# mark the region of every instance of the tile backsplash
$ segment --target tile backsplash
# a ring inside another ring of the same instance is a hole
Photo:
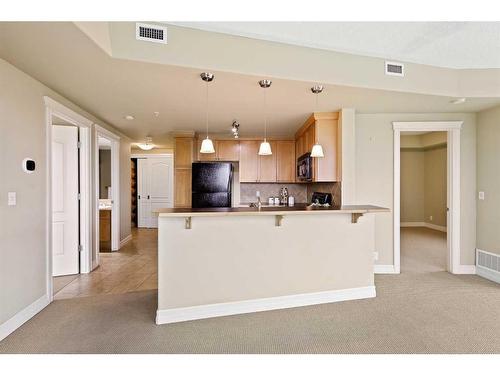
[[[279,196],[280,188],[285,187],[288,189],[289,196],[293,196],[296,203],[307,203],[307,188],[306,184],[290,184],[268,183],[270,184],[262,183],[240,183],[240,203],[243,204],[254,202],[257,200],[256,196],[256,192],[260,190],[260,194],[262,202],[267,202],[269,197],[274,197]]]
[[[263,202],[267,202],[269,197],[274,197],[279,196],[279,192],[282,187],[287,187],[290,196],[294,196],[296,203],[310,203],[312,194],[315,191],[320,192],[331,193],[333,197],[334,205],[341,205],[341,182],[334,182],[332,183],[302,183],[298,184],[262,183],[240,183],[240,204],[247,204],[256,201],[256,192],[260,190],[261,199]]]

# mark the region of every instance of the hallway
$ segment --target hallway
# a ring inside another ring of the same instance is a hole
[[[65,276],[61,278],[68,278],[69,283],[58,291],[56,285],[60,279],[55,277],[54,288],[55,293],[54,298],[56,300],[80,297],[84,297],[108,294],[117,294],[135,291],[157,289],[157,229],[142,229],[132,228],[132,240],[125,245],[117,252],[100,253],[100,266],[91,273],[71,276]]]

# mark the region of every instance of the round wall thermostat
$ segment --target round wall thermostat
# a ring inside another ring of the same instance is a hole
[[[34,160],[30,158],[25,158],[22,163],[22,165],[23,171],[29,174],[33,173],[35,171],[36,165]]]

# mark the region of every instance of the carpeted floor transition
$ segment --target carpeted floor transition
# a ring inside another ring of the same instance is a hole
[[[144,291],[113,295],[104,295],[55,301],[30,321],[0,343],[0,353],[500,353],[500,286],[476,276],[448,274],[435,265],[427,264],[410,255],[402,259],[402,275],[376,275],[377,298],[209,319],[158,326],[154,322],[156,306],[156,291]],[[416,246],[411,234],[406,235],[406,249]],[[437,244],[443,236],[433,234]],[[443,257],[425,257],[435,262]]]

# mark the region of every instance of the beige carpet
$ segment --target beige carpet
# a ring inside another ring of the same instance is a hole
[[[409,240],[402,252],[402,275],[381,275],[376,277],[377,298],[217,318],[159,326],[155,326],[156,291],[142,291],[123,294],[94,296],[56,301],[14,333],[0,343],[0,353],[500,353],[500,286],[476,276],[455,276],[435,269],[430,254],[443,260],[442,234],[424,230],[409,229],[403,233],[403,241]],[[433,235],[435,244],[430,245]]]

